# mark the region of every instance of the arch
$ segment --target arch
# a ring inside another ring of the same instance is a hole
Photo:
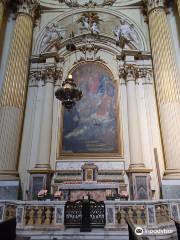
[[[122,19],[126,19],[128,23],[134,25],[135,29],[135,31],[139,39],[140,43],[141,49],[137,49],[140,50],[145,51],[148,49],[144,34],[143,33],[139,27],[134,21],[124,14],[120,12],[110,9],[99,8],[97,9],[90,10],[84,9],[75,9],[73,12],[73,16],[87,12],[92,12],[104,14],[111,15],[117,18]],[[72,11],[67,11],[57,16],[50,21],[40,32],[35,43],[34,52],[34,54],[38,54],[41,53],[40,48],[46,29],[47,26],[52,26],[52,25],[62,21],[67,18],[72,18]],[[107,38],[110,42],[114,42],[115,45],[115,37],[109,36],[106,34],[100,34],[101,37],[103,37]],[[54,46],[57,45],[57,41],[54,42],[50,44],[53,46],[54,44]],[[68,39],[64,39],[61,43],[65,42]],[[84,35],[82,34],[78,36],[81,37]]]
[[[83,92],[83,98],[76,105],[74,109],[69,112],[65,110],[63,115],[63,122],[61,128],[60,150],[59,155],[60,157],[65,156],[76,156],[80,157],[84,156],[89,157],[99,157],[103,156],[110,157],[114,156],[121,157],[122,153],[122,145],[120,129],[119,116],[118,91],[118,87],[113,75],[109,68],[104,64],[97,62],[88,61],[88,62],[78,64],[70,70],[76,82],[78,79],[78,84]]]

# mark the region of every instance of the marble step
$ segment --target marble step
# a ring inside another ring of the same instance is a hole
[[[37,231],[35,232],[33,231],[29,234],[24,232],[24,236],[30,235],[30,240],[129,240],[128,232],[126,231],[110,231],[99,229],[94,229],[90,232],[82,232],[81,233],[79,229],[68,229],[64,231]],[[174,234],[162,236],[163,235],[149,236],[148,235],[149,240],[177,240],[177,236],[175,232]]]

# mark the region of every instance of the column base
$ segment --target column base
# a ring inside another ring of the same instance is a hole
[[[42,170],[46,170],[50,171],[51,169],[50,164],[36,164],[35,166],[35,170],[39,171],[41,169]]]
[[[153,170],[151,169],[147,169],[144,164],[130,164],[129,167],[129,169],[125,172],[130,173],[149,173]]]
[[[166,170],[165,170],[164,174],[163,179],[169,180],[173,179],[177,179],[178,180],[179,179],[180,181],[180,169],[168,169]]]
[[[11,170],[0,170],[0,180],[14,180],[19,179],[19,175],[17,171]]]

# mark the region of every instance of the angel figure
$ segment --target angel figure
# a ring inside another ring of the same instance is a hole
[[[116,43],[121,45],[123,44],[124,46],[125,42],[129,42],[132,41],[136,43],[138,42],[135,31],[134,32],[134,27],[132,23],[130,26],[126,20],[120,20],[120,25],[116,26],[113,31],[114,35],[115,33],[116,39]]]
[[[88,30],[89,30],[89,24],[88,17],[84,16],[82,18],[82,25],[83,29]]]
[[[62,30],[57,28],[57,27],[54,23],[50,26],[46,26],[46,28],[43,40],[42,41],[41,48],[45,49],[44,48],[45,46],[49,44],[53,41],[59,39],[63,39],[64,37],[63,31]]]
[[[82,27],[81,29],[83,30],[90,31],[94,34],[96,34],[100,33],[100,31],[98,27],[99,22],[102,21],[98,15],[97,13],[91,12],[86,12],[84,13],[83,13],[77,21],[77,23],[81,23]]]
[[[91,32],[94,34],[99,34],[100,32],[100,31],[96,22],[93,22],[92,26],[91,27]]]

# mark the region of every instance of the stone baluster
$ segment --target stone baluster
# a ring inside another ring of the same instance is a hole
[[[37,1],[27,0],[18,0],[21,4],[17,15],[11,42],[7,66],[5,74],[4,84],[2,90],[0,100],[0,172],[1,178],[9,178],[13,179],[17,176],[17,172],[19,149],[20,144],[21,140],[21,135],[22,131],[24,110],[26,99],[27,84],[29,65],[29,59],[31,50],[33,27],[34,14],[38,6]]]
[[[172,38],[170,31],[169,26],[167,19],[163,0],[155,1],[157,0],[148,0],[148,13],[150,36],[152,50],[152,54],[154,67],[155,83],[157,98],[157,102],[161,129],[164,152],[166,170],[164,179],[180,179],[180,166],[179,162],[180,150],[180,112],[179,108],[180,104],[180,81],[173,47]],[[172,193],[169,197],[173,198]]]

